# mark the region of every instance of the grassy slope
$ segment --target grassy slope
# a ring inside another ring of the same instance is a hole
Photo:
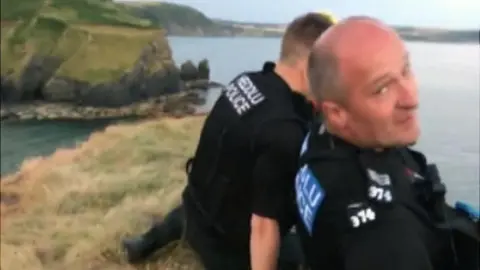
[[[18,202],[8,205],[2,204],[1,231],[1,269],[47,270],[122,269],[135,269],[125,263],[119,249],[119,242],[122,236],[132,233],[139,233],[148,227],[152,215],[164,213],[178,202],[185,179],[183,168],[186,158],[193,152],[204,117],[191,117],[182,119],[151,120],[138,124],[129,124],[110,127],[104,132],[95,134],[85,143],[73,150],[58,150],[53,156],[26,161],[18,173],[1,180],[2,202]],[[179,247],[174,250],[164,253],[159,260],[139,269],[201,269],[196,263],[193,255],[187,249]]]
[[[2,21],[15,21],[29,19],[40,13],[48,17],[53,17],[73,23],[87,23],[109,25],[119,25],[137,27],[148,27],[151,23],[150,21],[133,16],[125,7],[114,3],[110,0],[24,0],[20,1],[14,0],[1,0],[1,17]]]
[[[209,18],[204,13],[189,6],[164,2],[148,2],[150,1],[140,2],[130,1],[118,1],[129,8],[133,13],[142,18],[150,20],[154,24],[167,30],[169,34],[176,35],[211,36],[233,36],[237,35],[244,36],[281,36],[283,33],[275,29],[271,29],[267,27],[251,27],[235,23],[221,23],[220,21]]]
[[[57,75],[69,77],[94,83],[99,83],[116,79],[131,67],[138,58],[143,48],[151,41],[158,38],[164,40],[165,59],[171,61],[171,52],[162,30],[158,29],[153,29],[150,21],[134,17],[124,6],[105,0],[75,0],[71,1],[57,0],[27,0],[20,2],[13,0],[2,0],[2,49],[1,70],[2,74],[12,71],[17,78],[33,55],[54,56],[60,56],[66,60],[59,69]],[[17,22],[16,27],[12,27],[12,21]],[[3,31],[4,28],[13,31]],[[161,68],[161,64],[154,67]]]
[[[187,28],[196,28],[196,27],[205,29],[217,27],[217,24],[201,12],[189,6],[169,3],[147,2],[137,3],[139,2],[123,2],[123,4],[139,17],[147,19],[153,22],[154,24],[164,28],[168,28],[174,25]]]

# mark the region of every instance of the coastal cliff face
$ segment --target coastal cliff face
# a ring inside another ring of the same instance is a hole
[[[204,89],[209,87],[209,68],[206,60],[200,62],[197,68],[192,62],[184,63],[180,69],[174,63],[170,46],[163,30],[149,27],[135,27],[131,25],[100,25],[67,20],[56,15],[66,13],[59,12],[54,0],[46,3],[30,17],[15,21],[2,21],[1,50],[1,85],[2,119],[88,118],[113,117],[151,113],[160,104],[166,100],[165,95],[187,96],[188,103],[202,102],[192,98],[191,90]],[[100,5],[110,1],[99,1]]]

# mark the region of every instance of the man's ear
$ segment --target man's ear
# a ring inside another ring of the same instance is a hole
[[[304,89],[301,90],[305,91],[308,95],[310,93],[308,75],[307,63],[307,59],[305,58],[306,59],[302,59],[299,64],[298,69],[300,72],[300,74],[299,74],[302,81],[302,84]]]
[[[320,104],[320,106],[324,116],[324,119],[327,119],[330,124],[336,127],[341,129],[345,128],[348,119],[348,115],[346,111],[342,106],[335,102],[331,101],[325,101]]]

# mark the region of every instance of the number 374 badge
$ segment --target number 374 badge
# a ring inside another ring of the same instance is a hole
[[[375,221],[377,217],[377,215],[373,208],[367,204],[363,203],[353,203],[347,206],[347,214],[352,228],[358,228],[371,222]]]

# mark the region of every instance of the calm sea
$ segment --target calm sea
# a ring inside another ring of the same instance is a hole
[[[407,43],[419,82],[421,103],[420,112],[422,124],[422,136],[417,148],[425,152],[431,160],[439,165],[442,175],[449,188],[448,196],[450,201],[460,198],[479,206],[479,174],[480,108],[480,48],[475,44],[467,45],[420,43]],[[275,59],[279,51],[279,39],[271,38],[202,38],[170,37],[170,43],[174,52],[174,58],[178,63],[189,59],[195,61],[207,58],[210,62],[212,79],[226,83],[241,71],[259,69],[264,61]],[[95,121],[91,122],[34,122],[1,124],[1,175],[14,171],[24,158],[37,155],[48,155],[58,147],[72,146],[86,139],[90,133],[103,128],[111,122]],[[201,109],[207,110],[218,95],[218,91],[211,91],[208,105]]]

